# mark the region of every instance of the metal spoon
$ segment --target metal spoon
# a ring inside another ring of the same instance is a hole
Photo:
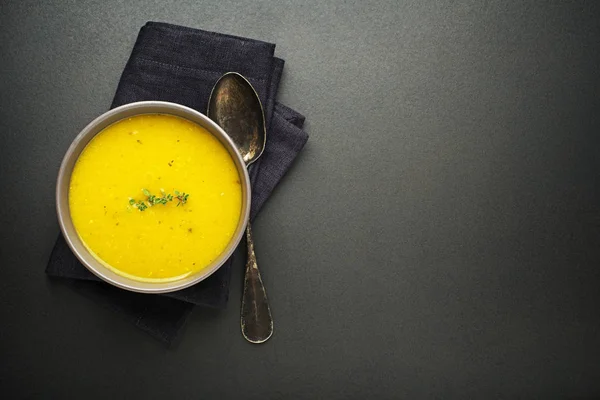
[[[253,87],[241,74],[230,72],[222,76],[213,87],[209,101],[207,114],[209,118],[218,124],[233,140],[245,161],[247,168],[263,154],[266,141],[266,133],[264,113],[259,97]],[[247,256],[241,312],[241,327],[243,335],[250,343],[262,343],[269,339],[273,332],[273,322],[269,305],[264,286],[260,275],[254,250],[254,245],[250,223],[249,221],[246,228],[247,250]]]

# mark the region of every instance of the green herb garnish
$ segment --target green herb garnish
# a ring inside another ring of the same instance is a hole
[[[165,193],[165,191],[161,188],[161,196],[153,195],[148,189],[142,189],[142,193],[146,196],[146,200],[142,200],[138,201],[132,198],[129,199],[129,205],[134,207],[143,212],[147,208],[160,204],[165,205],[169,202],[173,201],[175,197],[178,201],[177,207],[178,206],[186,203],[189,195],[184,192],[182,193],[176,190],[174,191],[175,195]]]
[[[176,196],[174,197],[179,200],[178,201],[177,207],[178,206],[186,203],[189,195],[184,192],[181,193],[176,190],[174,192]]]
[[[144,211],[149,206],[143,201],[135,201],[134,199],[130,199],[129,203],[135,208],[136,208],[141,211]]]

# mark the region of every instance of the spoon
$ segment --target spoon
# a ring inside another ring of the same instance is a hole
[[[260,157],[264,150],[266,139],[265,119],[260,99],[251,84],[241,74],[230,72],[223,75],[217,82],[213,88],[209,99],[207,115],[222,128],[234,142],[242,156],[247,168]],[[247,250],[247,258],[242,299],[241,316],[241,328],[243,336],[251,343],[262,343],[269,339],[273,332],[273,322],[265,289],[259,271],[255,253],[250,222],[248,222],[246,230]]]

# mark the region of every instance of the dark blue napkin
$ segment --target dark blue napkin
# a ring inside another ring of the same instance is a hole
[[[161,23],[148,22],[140,31],[131,55],[122,75],[111,107],[144,100],[162,100],[182,104],[205,113],[211,89],[220,76],[226,72],[234,71],[242,74],[252,83],[262,101],[267,121],[268,139],[265,151],[250,171],[252,186],[252,198],[251,219],[255,217],[279,181],[283,177],[309,137],[302,129],[304,117],[293,110],[276,102],[276,95],[283,69],[284,61],[273,56],[275,45],[266,42]],[[115,288],[100,281],[81,264],[71,252],[63,237],[59,235],[45,272],[52,277],[68,278],[65,282],[84,295],[114,310],[154,337],[168,343],[175,339],[194,305],[223,308],[228,301],[231,270],[231,259],[209,278],[190,288],[164,295],[139,294]]]

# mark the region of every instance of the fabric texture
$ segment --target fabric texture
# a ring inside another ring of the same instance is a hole
[[[285,61],[274,57],[275,44],[163,23],[148,22],[140,31],[131,55],[122,74],[111,108],[136,101],[159,100],[182,104],[205,114],[212,87],[224,73],[234,71],[242,74],[252,83],[263,104],[267,126],[267,144],[263,154],[250,170],[252,188],[251,219],[254,219],[278,183],[285,174],[309,138],[303,130],[304,116],[275,101]],[[228,301],[232,259],[228,260],[218,271],[205,280],[187,289],[163,295],[138,294],[115,288],[101,281],[84,267],[71,252],[63,237],[59,234],[45,272],[51,277],[68,278],[65,282],[84,295],[117,312],[143,330],[165,343],[173,343],[194,305],[223,308]]]

